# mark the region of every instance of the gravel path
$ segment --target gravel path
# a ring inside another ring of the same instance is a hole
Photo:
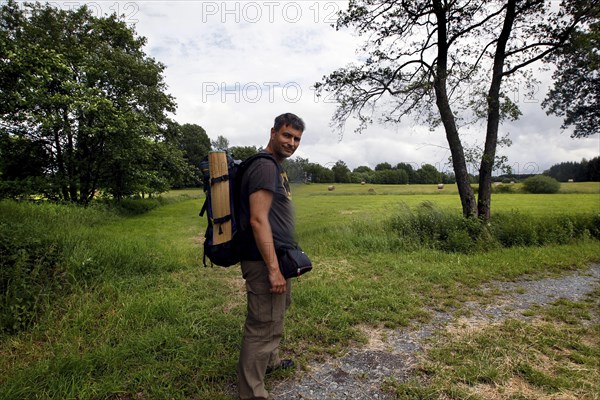
[[[434,312],[431,321],[414,330],[398,329],[369,329],[367,333],[370,338],[369,343],[362,348],[352,348],[345,355],[322,364],[310,364],[307,371],[296,373],[296,377],[278,384],[270,391],[276,400],[304,399],[309,400],[357,400],[388,399],[387,395],[380,390],[383,380],[390,376],[400,382],[411,376],[411,372],[417,361],[417,355],[424,350],[424,341],[436,332],[452,322],[457,322],[462,326],[473,326],[498,322],[510,317],[525,318],[522,312],[536,305],[543,306],[562,298],[574,301],[580,301],[600,284],[600,264],[593,264],[590,268],[557,278],[549,278],[538,280],[522,280],[515,282],[495,282],[485,286],[483,290],[500,290],[500,295],[494,297],[493,304],[486,305],[470,302],[463,304],[470,317],[457,320],[451,313]]]

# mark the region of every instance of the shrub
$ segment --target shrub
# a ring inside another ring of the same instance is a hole
[[[600,239],[600,214],[596,214],[593,218],[592,216],[589,226],[589,231],[593,237],[597,238],[595,239]]]
[[[113,206],[120,214],[125,215],[138,215],[146,213],[154,209],[159,207],[161,204],[161,198],[135,199],[127,198],[113,204]]]
[[[499,247],[534,246],[568,243],[573,240],[586,237],[600,238],[600,215],[565,215],[536,217],[514,212],[495,214],[488,225],[477,218],[465,218],[459,214],[440,210],[426,202],[413,211],[405,208],[389,221],[388,227],[402,245],[402,249],[409,250],[425,247],[449,252],[468,253],[491,250]]]
[[[523,180],[523,188],[526,192],[536,194],[550,194],[557,193],[560,188],[560,183],[555,179],[551,177],[543,175],[536,175]]]
[[[571,241],[575,236],[575,224],[572,218],[568,216],[558,216],[556,217],[549,217],[541,220],[538,227],[538,236],[540,245],[547,244],[565,244]]]
[[[450,231],[445,241],[441,242],[443,250],[450,252],[457,253],[464,253],[466,254],[474,252],[476,249],[473,244],[473,240],[466,231],[454,230]]]
[[[35,322],[57,295],[68,293],[73,279],[80,278],[72,274],[70,248],[77,247],[82,240],[80,226],[90,228],[106,222],[113,215],[99,207],[86,208],[70,205],[62,205],[45,202],[35,203],[4,200],[0,202],[0,333],[11,334],[26,329]]]
[[[62,266],[62,255],[58,245],[48,240],[25,237],[17,238],[10,232],[2,231],[0,235],[0,333],[14,333],[26,328],[35,321],[40,312],[45,308],[47,299],[62,286],[64,273]]]
[[[513,186],[510,184],[497,184],[493,186],[492,187],[492,193],[513,193]]]
[[[24,330],[37,321],[42,313],[60,296],[80,287],[86,287],[97,279],[104,279],[109,273],[121,276],[171,270],[179,266],[177,258],[166,249],[158,249],[155,244],[141,236],[126,234],[115,236],[114,229],[95,229],[108,223],[124,220],[117,214],[124,213],[130,215],[142,213],[165,203],[178,200],[157,198],[149,200],[127,201],[120,203],[94,203],[87,208],[65,204],[19,202],[8,200],[0,201],[0,336]]]
[[[491,226],[492,234],[504,247],[525,246],[532,246],[538,243],[537,231],[536,226],[532,219],[517,212],[505,213],[495,215],[492,219]]]
[[[66,279],[62,242],[59,231],[82,215],[69,213],[70,207],[42,204],[20,203],[9,201],[1,201],[0,207],[0,333],[13,333],[26,328],[33,323],[46,306],[53,294],[62,289]]]
[[[482,221],[474,218],[466,219],[460,214],[442,211],[429,202],[424,202],[414,212],[406,208],[396,216],[390,220],[390,228],[399,238],[405,249],[414,249],[418,247],[426,247],[450,252],[471,253],[480,250],[484,247],[488,247],[483,238],[490,236],[486,233],[486,228]]]

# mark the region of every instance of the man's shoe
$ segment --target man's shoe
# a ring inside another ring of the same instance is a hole
[[[295,363],[290,359],[286,359],[280,361],[279,365],[267,367],[266,374],[269,374],[275,371],[280,369],[284,370],[293,368],[295,367]]]

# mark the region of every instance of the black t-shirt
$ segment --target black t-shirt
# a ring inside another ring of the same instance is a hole
[[[241,184],[241,192],[240,227],[246,233],[245,238],[249,240],[253,239],[249,222],[249,196],[259,190],[267,190],[274,194],[269,215],[269,219],[276,248],[282,245],[294,245],[294,213],[289,184],[286,172],[270,159],[260,158],[251,163],[243,176]],[[245,259],[261,259],[254,242],[252,248]]]

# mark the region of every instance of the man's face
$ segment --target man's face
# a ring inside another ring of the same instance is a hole
[[[271,129],[271,137],[273,154],[278,159],[282,160],[289,157],[294,154],[300,143],[302,134],[302,131],[296,129],[289,125],[283,125],[276,132],[274,128]]]

